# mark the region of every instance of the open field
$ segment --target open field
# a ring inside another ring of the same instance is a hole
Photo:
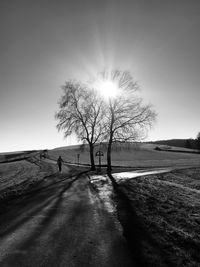
[[[131,215],[129,210],[126,215],[123,208],[118,207],[119,217],[130,237],[132,234],[132,242],[133,248],[136,244],[141,250],[137,253],[142,253],[144,261],[148,262],[148,266],[200,266],[200,255],[199,253],[200,243],[200,168],[194,168],[193,169],[179,170],[164,174],[146,176],[122,181],[119,186],[120,190],[127,196],[131,207]]]
[[[29,157],[34,156],[39,153],[37,152],[39,151],[32,150],[34,151],[22,151],[14,152],[0,153],[0,163],[5,163],[19,160],[26,159]]]
[[[35,154],[26,159],[20,160],[17,157],[16,161],[13,161],[13,158],[10,158],[7,163],[0,163],[0,202],[3,201],[1,204],[26,193],[36,189],[38,187],[45,186],[50,183],[54,182],[54,181],[57,176],[61,179],[67,175],[69,176],[73,174],[74,175],[82,171],[84,171],[87,169],[85,167],[79,168],[71,166],[70,168],[63,165],[62,169],[62,173],[58,173],[58,168],[57,163],[48,159],[44,159],[40,160],[39,154],[35,155]]]
[[[158,145],[151,144],[147,144],[143,143],[141,144],[124,145],[118,146],[114,145],[112,153],[112,164],[115,166],[145,167],[174,166],[200,166],[200,154],[182,153],[171,152],[165,151],[156,151],[155,148]],[[89,152],[88,148],[82,149],[78,146],[72,147],[61,148],[48,151],[49,157],[53,159],[57,159],[60,154],[65,162],[77,163],[77,154],[80,154],[80,163],[86,164],[90,163]],[[103,144],[100,149],[103,151],[104,155],[102,158],[102,164],[106,164],[106,148]],[[192,150],[182,148],[181,151],[191,152]],[[99,145],[95,149],[95,154],[99,149]],[[98,157],[95,157],[96,164],[98,164]],[[167,148],[167,146],[160,145],[163,148]],[[169,148],[173,151],[173,147]]]
[[[39,182],[44,179],[44,177],[48,176],[52,174],[57,171],[56,166],[52,164],[44,162],[45,161],[40,162],[37,158],[31,158],[28,160],[22,160],[14,162],[2,163],[0,165],[0,199],[5,199],[15,195],[18,195],[27,190],[33,185]]]

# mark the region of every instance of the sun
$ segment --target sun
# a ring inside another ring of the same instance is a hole
[[[113,98],[116,97],[119,91],[119,89],[116,83],[110,80],[105,80],[98,82],[97,87],[97,88],[103,96],[107,99]]]

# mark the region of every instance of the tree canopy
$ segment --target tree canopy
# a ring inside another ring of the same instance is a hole
[[[127,142],[138,141],[146,137],[147,130],[149,129],[155,120],[156,114],[151,105],[142,103],[143,101],[139,94],[139,87],[130,72],[117,70],[109,71],[106,70],[98,74],[93,83],[84,84],[79,82],[70,80],[66,82],[63,87],[63,93],[59,101],[59,110],[55,116],[58,121],[57,128],[64,131],[65,137],[69,136],[74,132],[80,140],[89,144],[90,150],[91,165],[93,170],[95,168],[94,159],[94,145],[98,142],[102,141],[107,142],[107,161],[108,171],[111,171],[111,157],[112,143],[116,141],[119,142]]]
[[[146,135],[147,130],[152,125],[156,118],[156,114],[151,105],[147,104],[148,105],[143,104],[142,98],[139,95],[139,88],[138,84],[134,80],[132,75],[127,71],[123,71],[115,70],[110,72],[105,71],[100,74],[99,80],[105,81],[109,81],[109,84],[114,83],[112,84],[116,87],[118,91],[114,97],[110,97],[104,100],[104,102],[106,113],[105,121],[107,138],[108,144],[107,156],[107,160],[108,170],[111,171],[111,153],[112,143],[116,141],[121,142],[128,142],[137,141],[143,139]]]
[[[64,136],[67,137],[74,133],[75,133],[80,140],[89,144],[90,148],[91,164],[93,169],[95,168],[94,163],[94,154],[93,156],[94,144],[98,141],[100,141],[104,133],[105,128],[102,123],[102,120],[105,115],[102,107],[103,103],[96,92],[92,89],[90,89],[85,85],[79,82],[70,80],[66,82],[64,86],[62,87],[63,93],[58,103],[59,105],[59,110],[55,116],[58,121],[57,127],[59,131],[62,130],[64,131]]]

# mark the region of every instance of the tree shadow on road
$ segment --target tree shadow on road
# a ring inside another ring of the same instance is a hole
[[[62,196],[83,173],[79,173],[78,175],[70,177],[67,179],[55,182],[44,187],[40,187],[33,191],[29,192],[22,198],[16,199],[11,203],[12,205],[6,214],[5,211],[4,217],[4,221],[1,222],[0,238],[4,238],[8,235],[27,222],[31,218],[35,216],[41,211],[49,206],[51,207],[45,215],[44,219],[41,223],[44,227],[45,230],[46,224],[50,223],[51,218],[60,204],[62,200]],[[40,226],[40,232],[43,230]],[[32,237],[36,236],[34,232]]]
[[[143,221],[139,217],[136,212],[128,197],[120,188],[111,173],[108,173],[108,176],[112,182],[116,196],[118,218],[123,228],[123,234],[127,241],[133,257],[133,259],[137,266],[146,266],[144,267],[153,266],[157,266],[162,267],[166,266],[175,267],[176,265],[170,260],[165,251],[161,249],[158,242],[154,238],[145,226]]]

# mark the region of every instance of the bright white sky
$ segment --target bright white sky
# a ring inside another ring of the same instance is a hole
[[[200,24],[200,0],[194,0],[91,0],[50,1],[28,0],[1,0],[0,5],[0,31],[1,35],[0,54],[0,152],[18,150],[52,148],[72,144],[77,141],[73,138],[63,139],[63,134],[57,132],[54,115],[58,107],[57,102],[61,94],[60,86],[69,78],[84,80],[106,67],[125,69],[130,70],[140,85],[145,102],[151,102],[158,114],[158,120],[153,129],[149,133],[148,140],[195,137],[200,128],[199,121],[200,107],[199,103],[200,95],[199,85],[200,81],[200,36],[199,32]]]

